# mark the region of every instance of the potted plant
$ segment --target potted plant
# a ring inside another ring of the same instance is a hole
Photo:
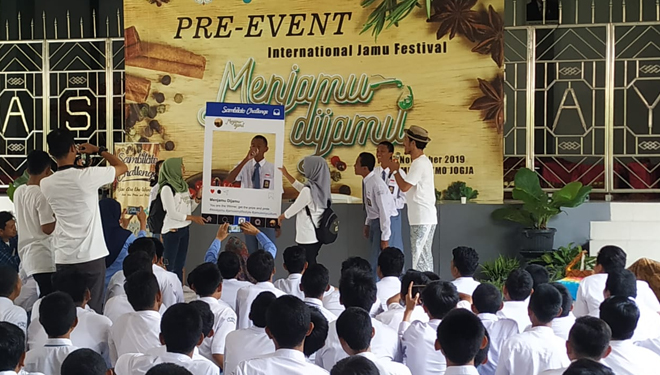
[[[582,246],[571,243],[566,246],[559,247],[558,250],[551,253],[547,253],[536,259],[531,260],[529,263],[534,263],[542,265],[548,270],[550,281],[556,281],[566,277],[566,269],[583,251]],[[593,270],[596,258],[590,256],[586,256],[584,262],[585,270]]]
[[[513,258],[500,255],[498,258],[490,262],[485,262],[481,264],[480,279],[481,282],[486,282],[494,285],[501,291],[510,273],[514,270],[520,268],[520,262],[517,258]]]
[[[455,181],[449,185],[447,189],[442,192],[443,199],[448,200],[453,200],[457,201],[460,200],[464,205],[468,201],[474,199],[478,197],[479,192],[468,186],[465,182],[461,181]]]
[[[522,201],[523,205],[509,205],[494,211],[491,216],[497,220],[508,220],[524,225],[521,250],[539,252],[548,252],[553,250],[555,228],[548,228],[548,221],[561,213],[564,207],[572,208],[582,205],[593,188],[589,186],[583,186],[581,182],[576,181],[568,184],[558,191],[554,192],[551,196],[542,189],[538,176],[534,171],[523,167],[515,174],[515,186],[513,190],[513,198]]]

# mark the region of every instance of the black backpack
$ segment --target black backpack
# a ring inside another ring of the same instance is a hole
[[[321,244],[330,244],[336,241],[339,229],[339,220],[337,216],[331,208],[331,201],[328,200],[327,208],[325,209],[320,218],[318,228],[315,224],[308,206],[305,207],[307,213],[315,229],[316,237]]]
[[[151,203],[149,207],[149,215],[147,219],[147,225],[150,232],[156,234],[161,234],[162,229],[164,220],[166,213],[163,206],[161,198],[161,192],[159,192],[157,196]],[[169,186],[171,190],[173,188],[167,184],[164,186]]]

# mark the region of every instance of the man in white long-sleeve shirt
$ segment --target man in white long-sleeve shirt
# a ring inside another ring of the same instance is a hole
[[[530,317],[528,312],[529,298],[533,290],[533,280],[530,274],[525,269],[516,269],[510,273],[505,283],[503,290],[505,299],[504,306],[497,314],[498,316],[514,320],[518,325],[519,333],[522,333],[531,323]]]
[[[551,327],[551,322],[561,311],[562,298],[559,292],[549,284],[543,284],[538,286],[530,298],[529,309],[529,315],[533,325],[520,334],[512,337],[504,343],[500,355],[496,375],[535,375],[549,369],[560,368],[568,366],[569,362],[566,352],[565,341],[555,335]]]
[[[305,297],[300,289],[300,284],[303,274],[308,266],[306,259],[306,252],[304,248],[300,246],[292,246],[285,249],[283,253],[283,267],[289,274],[287,278],[277,280],[273,283],[275,287],[287,294],[296,296],[301,299]]]
[[[249,273],[257,282],[256,284],[247,286],[237,291],[236,302],[236,314],[238,318],[237,328],[239,329],[251,327],[252,323],[249,318],[250,307],[255,298],[263,291],[269,291],[278,297],[286,294],[275,287],[271,281],[275,273],[275,268],[273,256],[270,253],[263,250],[259,250],[248,257],[247,264],[247,269]]]

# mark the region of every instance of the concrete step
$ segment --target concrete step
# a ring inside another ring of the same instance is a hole
[[[660,221],[660,203],[645,203],[623,202],[612,202],[610,206],[611,221],[636,221],[648,222],[651,221]]]
[[[602,247],[609,245],[613,245],[621,247],[627,254],[627,262],[626,267],[630,266],[633,263],[641,258],[647,258],[660,261],[660,241],[623,240],[590,240],[590,254],[595,256]]]
[[[590,239],[595,240],[631,240],[642,241],[655,240],[660,243],[660,217],[653,221],[617,221],[599,222],[597,221],[591,222]]]

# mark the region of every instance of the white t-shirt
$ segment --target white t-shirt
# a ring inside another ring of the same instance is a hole
[[[55,222],[55,218],[51,208],[38,185],[22,185],[15,190],[14,201],[18,234],[18,251],[22,266],[27,276],[40,273],[47,273],[56,271],[52,253],[50,247],[50,236],[43,233],[41,226]]]
[[[57,172],[41,181],[41,189],[57,219],[57,224],[52,237],[52,245],[54,257],[56,264],[76,264],[88,262],[106,257],[108,253],[104,237],[99,207],[98,190],[102,186],[113,182],[115,178],[115,167],[91,167],[82,169],[71,168]]]
[[[436,199],[435,193],[433,165],[426,155],[422,155],[413,161],[404,180],[413,186],[405,193],[408,206],[408,216],[410,225],[428,225],[437,224],[437,214],[435,205]]]

